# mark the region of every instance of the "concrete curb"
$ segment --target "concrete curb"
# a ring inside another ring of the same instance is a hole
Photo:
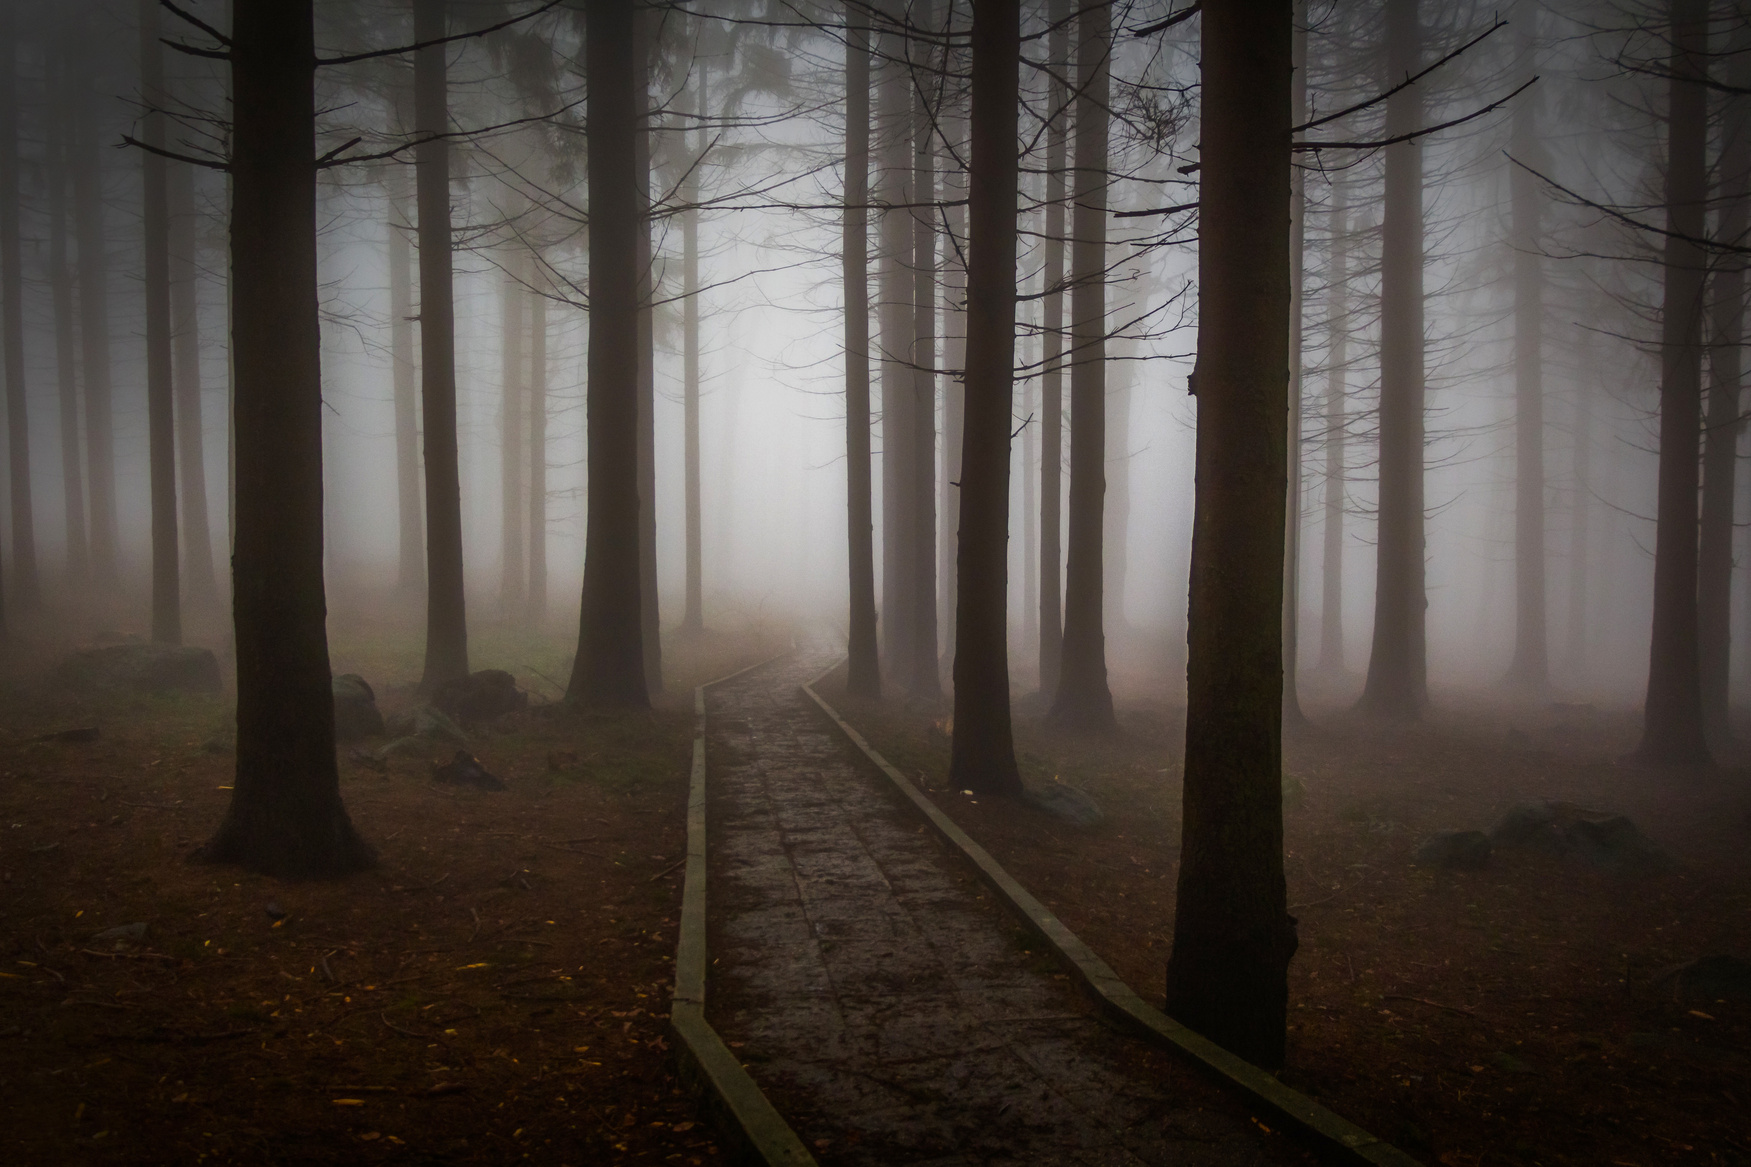
[[[1225,1050],[1149,1005],[1047,908],[1004,870],[1000,864],[878,752],[814,689],[827,672],[801,688],[863,754],[876,765],[945,840],[971,860],[984,880],[1056,954],[1067,970],[1117,1025],[1147,1040],[1168,1046],[1272,1115],[1322,1157],[1335,1162],[1390,1167],[1419,1167],[1417,1160],[1287,1086],[1268,1073]]]
[[[707,872],[706,808],[705,690],[781,659],[784,653],[695,688],[695,722],[687,822],[687,852],[670,1022],[683,1081],[701,1094],[705,1115],[725,1136],[732,1161],[803,1167],[816,1161],[705,1018],[707,966],[706,888]]]

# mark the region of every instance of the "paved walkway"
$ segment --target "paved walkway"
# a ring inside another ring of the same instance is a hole
[[[1105,1027],[1047,959],[1027,952],[1026,934],[992,902],[963,859],[948,851],[797,690],[836,659],[830,647],[818,645],[709,691],[709,743],[712,957],[709,1017],[787,1119],[825,1164],[1240,1164],[1308,1161],[1300,1150],[1260,1135],[1238,1104],[1176,1064]]]

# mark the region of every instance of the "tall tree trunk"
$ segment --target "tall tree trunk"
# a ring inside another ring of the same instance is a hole
[[[846,98],[844,208],[842,228],[842,295],[844,300],[848,559],[848,691],[867,700],[879,698],[881,689],[875,604],[871,464],[868,273],[868,215],[870,43],[867,11],[858,0],[847,0]]]
[[[1189,624],[1188,696],[1181,856],[1166,1000],[1168,1013],[1229,1050],[1267,1069],[1282,1065],[1286,1033],[1287,967],[1297,947],[1295,922],[1286,909],[1281,806],[1282,634],[1291,273],[1289,151],[1292,17],[1289,0],[1245,4],[1224,0],[1203,10],[1197,453]]]
[[[1348,183],[1341,174],[1332,176],[1330,267],[1328,276],[1327,375],[1325,410],[1322,577],[1321,596],[1321,642],[1318,671],[1335,677],[1345,673],[1343,611],[1344,506],[1346,489],[1347,379],[1349,320],[1349,222],[1347,208]]]
[[[1050,714],[1056,723],[1082,732],[1116,729],[1105,661],[1103,517],[1105,485],[1106,225],[1108,190],[1108,112],[1110,81],[1111,4],[1101,3],[1082,7],[1077,16],[1077,79],[1071,309],[1071,469],[1063,631],[1059,683]]]
[[[1016,306],[1017,162],[1020,23],[1019,0],[973,0],[969,190],[969,249],[965,423],[961,476],[953,727],[949,776],[956,786],[980,793],[1018,795],[1023,790],[1014,751],[1010,709],[1006,603],[1010,454]]]
[[[525,317],[525,250],[517,243],[505,257],[506,268],[501,285],[501,455],[502,486],[501,501],[501,605],[505,614],[517,619],[526,612],[526,544],[524,535],[527,501],[523,460],[527,447],[526,420],[524,411],[527,325]]]
[[[637,233],[639,283],[637,329],[638,366],[639,556],[641,588],[641,623],[645,678],[648,692],[661,693],[664,688],[661,650],[657,552],[655,443],[654,434],[654,275],[650,220],[650,105],[648,80],[655,12],[643,10],[635,21],[635,80],[638,121],[634,139],[639,222]]]
[[[1585,676],[1588,665],[1586,632],[1590,563],[1591,472],[1591,431],[1592,413],[1585,386],[1598,383],[1596,372],[1596,354],[1590,353],[1588,363],[1594,366],[1576,383],[1573,413],[1573,443],[1571,461],[1573,479],[1569,587],[1566,636],[1567,643],[1566,664],[1571,675],[1577,678]]]
[[[1672,0],[1670,11],[1670,69],[1666,192],[1665,283],[1662,316],[1658,497],[1652,630],[1644,734],[1636,755],[1648,764],[1707,765],[1710,759],[1703,722],[1698,635],[1698,508],[1703,302],[1707,258],[1697,242],[1705,232],[1707,111],[1706,94],[1707,6],[1704,0]]]
[[[231,804],[217,832],[199,853],[204,858],[291,880],[340,876],[372,865],[375,853],[354,831],[339,793],[323,574],[322,413],[316,246],[314,49],[312,0],[277,0],[276,4],[232,3],[233,116],[231,249],[234,287],[232,343],[236,373],[237,515],[233,570],[237,687],[236,769]]]
[[[1131,359],[1121,359],[1115,363],[1110,379],[1106,412],[1108,463],[1112,467],[1109,477],[1109,493],[1103,518],[1104,610],[1123,635],[1127,625],[1125,603],[1128,569],[1128,528],[1131,506],[1130,420],[1136,364]],[[1135,342],[1120,342],[1120,358],[1128,358]]]
[[[1021,422],[1021,477],[1022,581],[1021,644],[1024,654],[1030,646],[1037,648],[1039,607],[1038,486],[1038,427],[1029,420]],[[1037,413],[1032,378],[1023,381],[1020,389],[1021,399],[1017,412],[1025,420]],[[1026,369],[1032,352],[1024,345],[1021,364]]]
[[[181,488],[180,535],[183,547],[183,579],[189,606],[201,610],[218,611],[220,600],[214,564],[206,479],[198,292],[199,255],[198,228],[199,213],[194,196],[194,167],[181,163],[170,166],[167,179],[170,208],[170,310],[175,368],[175,402],[179,479]]]
[[[1386,147],[1380,300],[1379,495],[1375,608],[1370,661],[1360,708],[1379,716],[1406,720],[1418,718],[1427,704],[1424,478],[1424,334],[1422,168],[1420,140],[1409,140]],[[1417,71],[1421,55],[1418,0],[1388,0],[1386,7],[1388,75],[1399,79]],[[1409,86],[1387,99],[1385,132],[1389,138],[1419,129],[1423,104],[1418,87]]]
[[[1710,376],[1701,506],[1698,606],[1700,663],[1704,722],[1710,741],[1725,745],[1731,737],[1728,713],[1731,664],[1731,602],[1737,449],[1744,426],[1740,419],[1743,328],[1746,262],[1743,255],[1721,254],[1713,258],[1709,359]],[[1728,96],[1724,110],[1721,153],[1715,180],[1720,203],[1717,238],[1741,243],[1747,231],[1751,180],[1751,131],[1744,96]]]
[[[48,54],[49,84],[48,136],[45,143],[49,240],[48,274],[55,320],[55,337],[66,551],[66,585],[76,596],[89,583],[89,551],[87,537],[84,468],[81,454],[74,274],[67,255],[67,119],[65,112],[67,57],[63,47],[57,44]]]
[[[1291,167],[1290,320],[1289,351],[1289,411],[1284,588],[1282,619],[1284,647],[1283,676],[1283,713],[1289,724],[1305,724],[1298,688],[1299,667],[1303,465],[1302,446],[1303,414],[1303,334],[1306,200],[1305,195],[1305,171],[1299,166]],[[1307,71],[1308,23],[1307,0],[1295,0],[1293,11],[1291,105],[1292,124],[1300,124],[1307,119]]]
[[[936,488],[936,361],[937,259],[935,209],[924,205],[935,201],[934,116],[929,100],[936,54],[926,46],[924,73],[911,68],[913,165],[912,188],[912,268],[913,336],[910,351],[912,370],[911,437],[911,586],[912,634],[909,688],[913,697],[934,703],[942,699],[938,634],[936,573],[937,555]],[[933,0],[920,0],[911,10],[912,21],[927,29],[936,24]]]
[[[149,149],[141,151],[142,176],[147,397],[152,558],[152,637],[157,643],[182,643],[177,503],[174,363],[172,346],[167,159]],[[141,89],[145,107],[142,139],[149,148],[165,149],[164,116],[165,92],[156,0],[139,0]]]
[[[385,177],[389,203],[388,248],[393,402],[395,426],[398,532],[397,592],[407,596],[418,595],[426,589],[426,552],[420,478],[418,365],[414,353],[414,308],[412,292],[411,195],[406,168],[398,163],[388,166]]]
[[[878,213],[879,262],[882,513],[882,590],[880,627],[885,668],[890,677],[909,681],[912,675],[911,653],[914,644],[913,487],[912,453],[914,429],[912,410],[915,392],[909,358],[915,341],[910,266],[912,244],[910,212],[905,209],[885,209]],[[911,202],[911,108],[908,73],[903,64],[908,46],[903,34],[886,31],[877,88],[878,163],[876,203],[897,208]]]
[[[1040,694],[1049,703],[1058,693],[1062,646],[1062,479],[1064,254],[1067,142],[1067,124],[1072,115],[1068,89],[1063,79],[1069,73],[1071,0],[1049,0],[1048,17],[1052,30],[1048,39],[1048,58],[1055,66],[1047,82],[1049,123],[1047,130],[1045,166],[1044,289],[1042,338],[1038,669]]]
[[[638,184],[637,139],[644,102],[638,86],[636,11],[619,0],[587,0],[586,13],[587,120],[592,130],[587,140],[588,204],[591,220],[588,247],[587,530],[578,645],[565,699],[582,708],[648,707],[641,614],[639,458],[639,350],[625,340],[636,336],[641,310],[638,233],[647,220]]]
[[[449,143],[439,135],[448,133],[446,45],[431,45],[415,53],[416,175],[420,296],[421,384],[427,530],[427,638],[421,689],[428,692],[449,680],[466,676],[469,672],[457,430]],[[446,35],[446,0],[413,0],[416,43],[435,41]]]
[[[103,220],[101,148],[98,136],[96,100],[89,78],[75,73],[69,80],[73,124],[71,139],[73,206],[78,255],[78,275],[88,488],[88,534],[92,583],[105,595],[113,594],[118,584],[117,513],[109,335],[107,243]],[[75,70],[83,63],[76,57],[69,62]]]
[[[535,255],[530,266],[532,290],[529,294],[528,452],[527,456],[528,474],[527,518],[528,528],[528,568],[526,620],[531,627],[540,628],[545,621],[548,578],[547,545],[547,425],[548,395],[546,266],[541,256]]]
[[[689,157],[690,165],[682,184],[683,306],[683,389],[685,552],[685,599],[681,632],[695,636],[703,632],[703,598],[700,441],[700,384],[699,185],[699,172],[709,143],[702,116],[693,134],[681,133],[683,143],[692,138],[696,143]],[[708,67],[701,59],[694,62],[697,78],[693,95],[684,92],[677,98],[688,105],[684,112],[701,114],[708,109]]]
[[[945,248],[942,272],[943,294],[942,317],[943,349],[941,386],[943,423],[937,505],[941,529],[938,542],[939,641],[950,658],[955,639],[956,583],[955,559],[958,540],[958,487],[964,426],[965,306],[966,283],[964,262],[965,216],[964,206],[948,206],[943,213]],[[951,109],[939,112],[940,123],[952,137],[952,152],[944,151],[951,162],[941,179],[942,201],[954,203],[967,197],[965,173],[952,159],[966,157],[965,110],[957,100]],[[957,13],[957,0],[948,2],[947,21],[952,27]],[[952,51],[943,58],[955,68]]]
[[[1515,652],[1508,674],[1509,683],[1539,694],[1548,687],[1549,675],[1546,603],[1544,434],[1542,378],[1543,283],[1540,247],[1540,196],[1533,175],[1522,166],[1511,166],[1510,175],[1515,308],[1515,419],[1516,441],[1515,558],[1516,567]],[[1514,155],[1519,161],[1542,169],[1537,124],[1537,90],[1517,98],[1513,108],[1512,137]],[[1516,14],[1516,76],[1523,78],[1534,74],[1537,6],[1530,0],[1520,0]]]
[[[17,125],[17,62],[16,9],[8,4],[0,18],[0,303],[4,367],[7,401],[9,480],[12,530],[12,615],[37,607],[40,598],[30,468],[30,446],[24,356]]]

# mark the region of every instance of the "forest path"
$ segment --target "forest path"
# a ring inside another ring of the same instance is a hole
[[[820,642],[708,691],[711,963],[710,1019],[775,1104],[824,1164],[1242,1164],[1307,1161],[1299,1150],[1261,1135],[1242,1109],[1160,1052],[1107,1029],[1055,965],[999,907],[962,858],[950,852],[850,749],[799,691],[838,657],[833,645]]]

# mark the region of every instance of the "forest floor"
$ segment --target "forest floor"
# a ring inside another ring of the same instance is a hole
[[[485,1163],[720,1162],[719,1149],[674,1079],[666,1022],[680,896],[693,686],[770,655],[789,641],[786,629],[767,628],[668,647],[668,696],[650,716],[578,718],[548,705],[565,675],[564,638],[477,630],[474,667],[506,667],[537,697],[534,708],[470,730],[470,750],[510,788],[491,792],[430,782],[432,756],[394,757],[381,773],[341,750],[341,790],[355,824],[381,854],[378,869],[332,884],[288,884],[186,860],[223,817],[231,781],[230,697],[75,694],[27,673],[10,677],[0,708],[0,1160],[16,1163]],[[419,637],[401,624],[331,620],[335,671],[364,673],[387,714],[413,706]],[[93,742],[40,741],[40,735],[97,724]],[[116,939],[100,933],[137,923],[144,935]]]
[[[1286,799],[1286,854],[1290,911],[1299,918],[1300,950],[1291,967],[1289,1056],[1284,1080],[1417,1157],[1446,1165],[1751,1163],[1751,1001],[1679,999],[1668,970],[1711,953],[1751,959],[1751,767],[1730,763],[1708,773],[1652,771],[1620,762],[1636,745],[1640,715],[1589,706],[1443,693],[1424,724],[1386,728],[1310,702],[1312,725],[1287,735],[1285,769],[1305,790]],[[852,701],[832,677],[822,693],[1147,999],[1160,1003],[1173,925],[1184,708],[1122,706],[1120,735],[1104,740],[1054,735],[1019,701],[1016,732],[1025,778],[1036,783],[1058,778],[1095,796],[1107,815],[1103,825],[1079,829],[1025,804],[944,789],[949,742],[940,713]],[[1599,871],[1577,858],[1499,849],[1483,870],[1437,870],[1413,865],[1415,845],[1438,830],[1485,829],[1509,806],[1550,798],[1626,815],[1677,861],[1669,872],[1632,878]]]

